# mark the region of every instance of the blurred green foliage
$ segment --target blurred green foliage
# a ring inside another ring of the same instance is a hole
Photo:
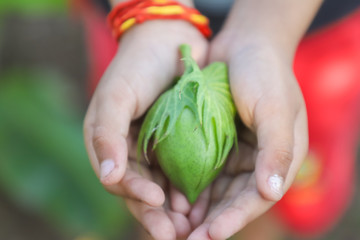
[[[4,13],[5,12],[16,12],[24,14],[37,14],[54,12],[65,12],[67,9],[68,0],[0,0],[0,14]]]
[[[118,235],[129,227],[129,216],[117,199],[106,192],[97,179],[89,163],[83,141],[81,113],[74,109],[73,99],[69,96],[64,79],[53,73],[35,72],[18,69],[3,73],[0,78],[0,186],[10,198],[20,206],[28,210],[37,212],[68,236],[87,234],[104,237],[107,239]]]

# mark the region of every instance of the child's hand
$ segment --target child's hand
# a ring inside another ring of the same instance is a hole
[[[203,197],[203,202],[208,202],[209,210],[205,220],[202,224],[201,215],[194,214],[205,207],[194,206],[190,213],[189,221],[194,226],[198,226],[188,238],[197,240],[210,239],[225,239],[239,231],[248,223],[269,209],[274,203],[280,199],[290,186],[307,152],[308,144],[308,136],[306,110],[302,95],[292,70],[292,60],[298,43],[309,25],[321,3],[321,0],[287,1],[240,0],[235,2],[221,32],[211,43],[209,61],[226,61],[229,66],[230,87],[240,118],[245,126],[239,134],[239,154],[231,156],[222,176],[217,179],[208,195]]]
[[[125,198],[128,207],[135,217],[155,239],[175,239],[175,234],[179,237],[188,235],[190,231],[190,224],[184,214],[176,211],[171,211],[162,207],[168,194],[164,185],[166,181],[155,167],[149,168],[147,164],[140,164],[141,174],[139,174],[136,159],[136,149],[139,121],[133,122],[142,115],[156,99],[172,82],[175,76],[180,73],[180,68],[178,48],[180,44],[186,43],[192,46],[193,56],[200,65],[204,65],[208,49],[207,42],[198,30],[186,22],[182,21],[151,21],[134,27],[123,35],[118,52],[103,77],[93,96],[85,119],[84,128],[86,145],[93,168],[106,189],[110,192]],[[184,200],[183,195],[172,191],[171,201],[178,202],[178,209],[183,212],[190,208]]]
[[[191,234],[189,239],[226,239],[240,230],[248,223],[269,209],[274,203],[280,199],[290,186],[307,152],[308,144],[308,138],[306,110],[302,95],[292,70],[292,62],[279,53],[271,44],[265,42],[249,41],[252,43],[242,45],[240,41],[227,39],[226,45],[219,37],[211,44],[210,61],[226,61],[229,65],[229,75],[232,94],[240,117],[244,125],[239,134],[239,150],[232,153],[223,172],[212,186],[211,194],[207,195],[210,210],[204,222]],[[199,225],[190,218],[191,224]],[[193,211],[198,211],[194,206]]]

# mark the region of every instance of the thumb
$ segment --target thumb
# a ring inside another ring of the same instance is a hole
[[[101,182],[105,185],[111,185],[119,182],[122,178],[125,172],[127,164],[128,148],[126,140],[128,133],[130,124],[135,108],[136,102],[134,97],[123,83],[119,83],[121,89],[115,96],[110,90],[100,89],[101,94],[95,93],[84,121],[84,130],[85,144],[93,167]]]
[[[255,172],[257,184],[257,188],[264,198],[271,201],[277,201],[281,199],[286,189],[285,184],[289,170],[294,158],[294,125],[296,113],[290,110],[286,111],[286,106],[270,106],[267,104],[266,108],[261,108],[260,103],[257,107],[258,112],[255,112],[255,126],[258,142],[258,154],[256,160]]]
[[[148,107],[171,81],[175,71],[177,50],[175,48],[172,61],[168,61],[169,66],[166,71],[161,71],[164,60],[156,55],[151,54],[151,49],[144,47],[141,48],[143,57],[136,57],[132,56],[138,51],[131,51],[127,48],[123,47],[119,51],[105,73],[94,94],[84,121],[84,130],[85,144],[93,167],[97,175],[104,185],[111,185],[119,182],[124,175],[127,166],[128,152],[127,140],[130,126],[132,120],[142,115]]]

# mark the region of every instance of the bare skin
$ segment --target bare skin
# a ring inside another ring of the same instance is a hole
[[[292,71],[292,60],[296,47],[320,5],[320,0],[291,1],[237,0],[222,31],[209,44],[191,24],[183,21],[152,21],[133,27],[123,35],[118,52],[103,77],[92,98],[84,123],[84,132],[86,145],[93,168],[107,190],[126,199],[127,206],[134,216],[155,239],[169,239],[184,238],[200,240],[205,239],[226,239],[242,229],[250,222],[268,210],[289,188],[306,154],[308,145],[306,110],[301,92]],[[178,46],[183,43],[187,43],[192,46],[194,59],[202,66],[210,62],[220,60],[228,63],[231,89],[238,112],[244,126],[239,133],[239,153],[232,153],[224,170],[212,185],[207,188],[193,207],[188,203],[184,195],[169,185],[156,167],[142,166],[142,176],[138,172],[135,162],[137,133],[140,122],[136,121],[171,83],[173,78],[182,71],[178,61]],[[183,3],[192,6],[192,1],[184,0]]]

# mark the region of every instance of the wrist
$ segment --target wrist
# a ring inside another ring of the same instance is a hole
[[[211,36],[212,32],[209,26],[209,21],[207,17],[203,15],[196,9],[185,5],[175,0],[131,0],[122,2],[115,6],[108,15],[107,20],[112,29],[113,36],[118,40],[128,30],[134,26],[141,24],[150,20],[182,20],[190,23],[207,38]]]
[[[167,66],[171,62],[176,62],[181,66],[181,64],[177,61],[178,57],[178,47],[182,44],[189,44],[193,49],[192,54],[199,64],[201,65],[205,64],[205,58],[208,46],[208,43],[201,33],[188,22],[180,20],[153,20],[135,26],[125,33],[120,40],[118,55],[121,55],[129,51],[130,48],[135,50],[134,55],[140,55],[145,52],[151,52],[151,54],[156,55],[156,58],[161,59],[162,66]]]
[[[259,0],[237,0],[234,4],[223,28],[220,39],[232,44],[232,48],[239,46],[258,45],[270,46],[287,59],[292,60],[294,54],[296,50],[298,43],[308,27],[321,3],[322,0],[285,1],[281,0],[266,1]],[[231,48],[231,51],[236,50]]]
[[[240,31],[242,30],[235,31],[231,29],[224,29],[218,34],[212,42],[212,51],[216,52],[217,55],[221,54],[223,59],[229,60],[230,59],[244,51],[251,52],[263,52],[271,55],[276,56],[280,59],[286,64],[292,65],[292,63],[297,46],[297,43],[282,43],[273,38],[272,36],[260,31]]]
[[[181,20],[151,20],[134,26],[126,32],[123,35],[120,40],[120,45],[126,42],[130,42],[129,43],[138,41],[151,43],[158,46],[163,45],[167,45],[171,44],[175,45],[179,42],[189,41],[193,41],[194,39],[198,39],[206,41],[202,34],[194,27],[189,23],[185,21]]]

